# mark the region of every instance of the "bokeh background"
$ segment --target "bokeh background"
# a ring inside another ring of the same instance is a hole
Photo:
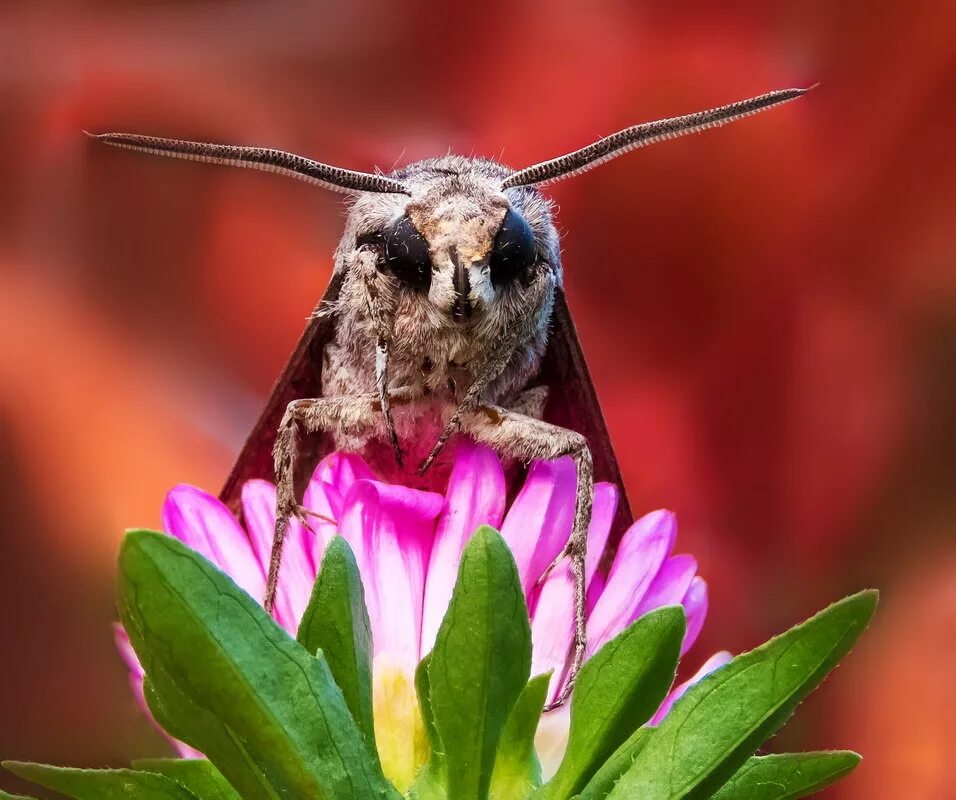
[[[79,130],[119,130],[279,147],[359,169],[384,168],[448,150],[489,155],[518,167],[568,150],[634,122],[693,111],[783,86],[822,84],[800,102],[731,127],[640,151],[550,190],[560,209],[568,291],[636,512],[667,505],[681,515],[680,549],[697,554],[712,589],[711,616],[688,667],[718,648],[746,649],[853,589],[877,585],[885,598],[875,626],[851,658],[802,709],[771,749],[851,746],[867,755],[862,768],[828,798],[956,798],[952,753],[956,636],[956,4],[882,0],[692,3],[487,1],[483,3],[99,2],[5,3],[0,11],[0,733],[2,756],[100,767],[166,751],[134,706],[111,641],[113,559],[124,527],[156,524],[164,492],[180,480],[217,489],[327,279],[343,212],[339,197],[274,176],[143,157],[89,144]]]

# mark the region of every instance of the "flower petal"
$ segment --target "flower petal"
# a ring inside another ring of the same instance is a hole
[[[163,527],[169,533],[204,556],[228,574],[235,582],[258,602],[262,601],[265,585],[265,573],[253,549],[250,539],[232,514],[218,498],[190,485],[180,485],[173,488],[168,494],[162,510]]]
[[[697,562],[691,555],[676,555],[667,559],[661,567],[635,612],[635,619],[657,608],[668,605],[677,605],[681,604],[691,586],[697,570]]]
[[[697,672],[689,679],[675,688],[670,692],[648,724],[654,726],[659,725],[675,703],[684,695],[689,688],[720,667],[724,666],[732,660],[732,654],[726,651],[720,651],[711,656]]]
[[[359,480],[376,480],[377,476],[362,458],[355,454],[334,452],[321,460],[315,470],[304,495],[303,503],[307,508],[337,520],[342,512],[345,498],[354,483]]]
[[[115,622],[112,627],[115,645],[130,674],[131,682],[138,699],[142,700],[142,683],[144,675],[144,670],[132,646],[127,633],[121,623]],[[138,679],[138,685],[134,683],[134,679]]]
[[[570,702],[542,715],[535,736],[535,748],[540,764],[542,781],[546,782],[554,776],[565,754],[567,748],[570,725]]]
[[[682,601],[687,619],[687,628],[682,646],[681,655],[687,652],[695,642],[703,626],[708,609],[709,602],[707,585],[704,579],[698,576],[693,579]]]
[[[552,674],[548,696],[549,703],[556,697],[562,684],[574,631],[573,596],[573,578],[569,564],[563,562],[555,568],[541,587],[532,621],[532,675],[539,675],[552,670]]]
[[[619,500],[619,491],[612,483],[600,482],[594,486],[594,498],[591,522],[589,527],[585,565],[586,585],[591,585],[604,552],[617,509]]]
[[[598,599],[603,593],[607,583],[607,578],[602,572],[596,572],[589,583],[586,601],[586,609],[588,617],[592,614]]]
[[[623,537],[609,573],[606,586],[596,602],[588,620],[588,643],[587,656],[591,655],[633,621],[642,600],[665,559],[671,550],[676,536],[676,518],[668,511],[659,510],[646,515],[633,524]]]
[[[429,745],[415,690],[414,677],[402,666],[395,665],[388,654],[384,653],[373,660],[373,710],[375,745],[385,775],[399,791],[406,792],[428,757]]]
[[[500,527],[505,505],[506,491],[504,471],[497,456],[490,448],[462,439],[456,451],[455,462],[449,480],[444,509],[438,521],[426,575],[420,656],[425,656],[432,648],[440,625],[447,609],[457,577],[459,564],[464,547],[477,528],[486,524],[496,528]]]
[[[524,485],[507,513],[501,528],[501,534],[511,549],[517,565],[519,575],[526,597],[530,600],[537,580],[565,546],[570,535],[573,521],[576,487],[576,473],[570,456],[555,461],[535,462],[531,465]]]
[[[548,701],[555,699],[562,685],[573,636],[574,624],[573,601],[573,579],[569,559],[565,560],[554,569],[541,586],[535,598],[532,620],[532,676],[553,671]],[[589,528],[585,574],[587,582],[593,578],[608,538],[618,503],[618,492],[610,483],[600,483],[595,486],[594,510]]]
[[[353,549],[363,581],[372,630],[375,655],[387,654],[392,662],[400,666],[413,676],[419,659],[425,567],[430,554],[434,532],[434,522],[445,502],[441,495],[368,480],[357,480],[347,494],[338,529]]]
[[[315,534],[312,550],[312,558],[318,572],[328,543],[337,532],[337,521],[343,511],[345,495],[357,480],[376,480],[375,473],[359,455],[340,452],[334,452],[321,460],[314,471],[303,497],[303,506],[314,514],[310,520],[309,527]]]
[[[312,553],[316,533],[306,529],[297,519],[291,519],[286,533],[277,589],[274,616],[281,626],[294,636],[310,597],[316,574]],[[256,553],[264,572],[268,573],[276,516],[276,488],[272,483],[262,480],[250,480],[243,485],[241,496],[244,518]]]

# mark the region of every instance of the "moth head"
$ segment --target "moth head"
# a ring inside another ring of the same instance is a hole
[[[733,122],[800,97],[809,90],[788,88],[703,112],[631,126],[568,154],[515,171],[489,161],[452,156],[414,164],[390,175],[352,171],[274,149],[200,143],[120,133],[101,134],[92,138],[114,146],[179,158],[276,172],[356,196],[341,250],[373,248],[378,255],[378,269],[394,278],[404,290],[426,295],[436,308],[462,323],[494,306],[520,296],[520,287],[535,268],[550,267],[560,277],[557,241],[548,204],[537,192],[539,186],[581,173],[639,147]]]
[[[409,187],[410,194],[404,198],[362,197],[351,209],[356,248],[374,251],[379,271],[394,278],[402,288],[427,298],[437,311],[462,324],[477,319],[500,302],[513,302],[536,269],[557,269],[557,235],[551,221],[550,204],[532,189],[503,190],[502,183],[510,171],[498,164],[484,160],[449,156],[413,164],[393,176]]]

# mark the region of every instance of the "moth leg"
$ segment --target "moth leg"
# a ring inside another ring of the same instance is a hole
[[[462,429],[476,440],[489,445],[502,454],[523,460],[542,459],[550,460],[570,455],[575,465],[577,476],[577,487],[574,518],[572,532],[564,553],[571,558],[571,570],[574,587],[574,617],[573,654],[564,688],[554,702],[548,706],[549,710],[563,704],[570,695],[583,662],[586,644],[585,599],[585,561],[588,529],[591,517],[594,493],[592,456],[586,440],[581,434],[550,423],[492,405],[483,404],[462,414]]]
[[[381,398],[378,392],[358,395],[296,400],[289,404],[278,429],[273,451],[277,491],[276,522],[264,602],[267,612],[273,610],[285,536],[291,516],[299,516],[300,503],[295,494],[294,479],[300,434],[327,432],[335,434],[367,435],[381,431],[381,418],[379,414]],[[411,390],[404,388],[386,391],[390,401],[399,401],[407,398]]]
[[[403,467],[403,457],[395,426],[391,408],[391,399],[388,387],[388,369],[390,340],[379,336],[376,346],[376,384],[378,389],[379,403],[385,424],[388,437],[392,447],[396,462],[399,467]]]
[[[542,418],[550,392],[547,386],[542,385],[526,389],[517,396],[513,402],[508,405],[511,412],[538,419]]]

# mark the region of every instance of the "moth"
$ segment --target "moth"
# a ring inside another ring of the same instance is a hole
[[[583,658],[586,643],[584,562],[595,478],[621,486],[618,529],[631,518],[619,470],[564,294],[559,242],[550,201],[539,191],[543,185],[584,172],[642,146],[733,122],[800,97],[808,90],[788,88],[706,111],[629,127],[568,154],[515,171],[492,160],[451,155],[413,163],[388,174],[353,171],[273,149],[202,143],[120,133],[93,135],[100,142],[156,155],[271,171],[352,196],[344,231],[335,253],[333,276],[223,488],[221,499],[236,509],[242,484],[251,478],[274,477],[277,484],[277,520],[264,606],[272,609],[286,528],[293,515],[308,523],[309,511],[301,506],[302,491],[320,457],[335,448],[361,452],[381,476],[431,488],[440,485],[448,472],[447,443],[461,434],[488,445],[514,463],[571,456],[578,475],[572,535],[556,561],[569,558],[575,589],[574,635],[567,680],[554,706],[568,699]]]

